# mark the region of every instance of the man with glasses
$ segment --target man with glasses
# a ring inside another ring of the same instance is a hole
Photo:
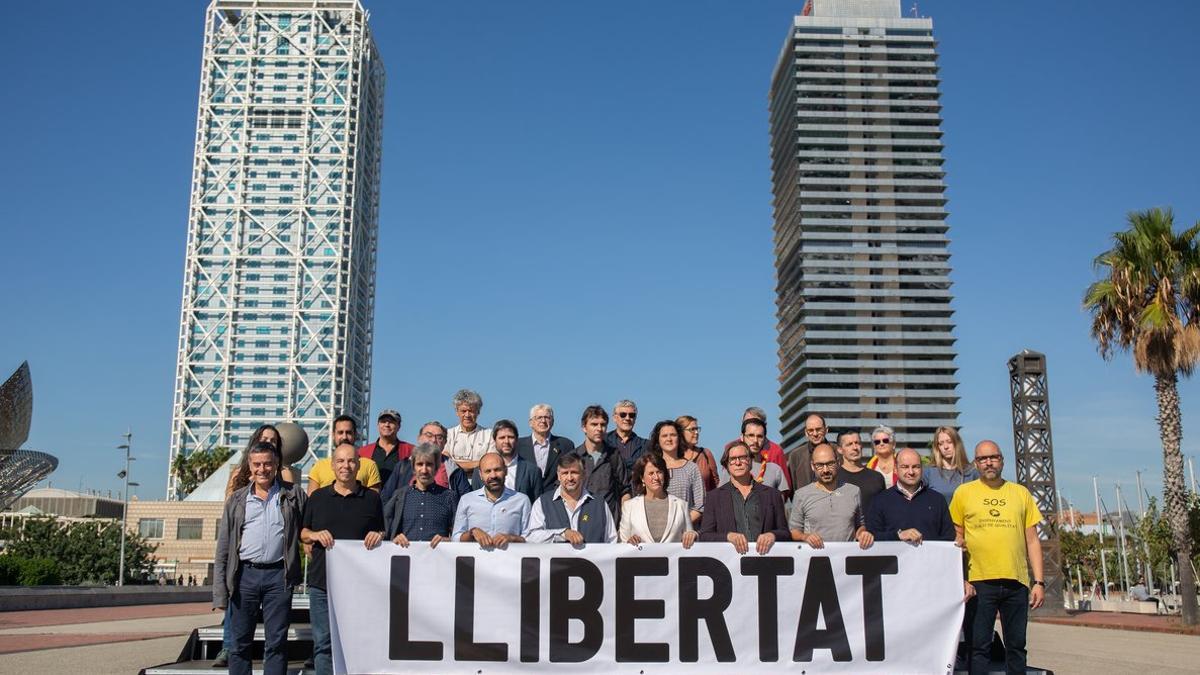
[[[974,460],[981,478],[961,485],[955,492],[949,507],[956,532],[956,544],[965,545],[968,555],[967,596],[975,595],[975,617],[971,632],[971,673],[987,673],[989,669],[994,620],[999,611],[1008,672],[1026,672],[1026,634],[1029,609],[1037,609],[1044,602],[1043,556],[1036,526],[1044,519],[1030,493],[1024,486],[1006,481],[1002,476],[1003,456],[997,443],[986,439],[976,446]],[[1034,573],[1031,580],[1028,571],[1031,566]]]
[[[806,543],[814,548],[824,548],[824,541],[837,542],[857,541],[861,549],[870,548],[875,538],[866,528],[860,501],[860,494],[857,486],[850,484],[838,485],[836,480],[839,461],[833,447],[825,442],[814,447],[812,454],[812,469],[816,478],[814,482],[796,491],[788,523],[792,540]]]
[[[380,492],[382,502],[386,508],[391,498],[401,488],[413,483],[414,472],[411,457],[399,463]],[[431,444],[443,452],[447,439],[447,430],[440,422],[430,421],[421,427],[418,437],[418,444]],[[434,479],[435,483],[443,487],[452,487],[455,494],[459,496],[470,490],[469,482],[465,474],[458,472],[453,473],[454,485],[452,485],[443,462],[439,462]]]
[[[813,479],[810,466],[811,462],[811,449],[826,441],[828,430],[825,420],[820,414],[810,414],[805,419],[804,423],[805,441],[787,454],[787,468],[793,490],[797,490],[811,483]]]
[[[785,500],[788,498],[789,488],[784,470],[776,463],[765,459],[764,447],[767,442],[765,422],[753,417],[748,417],[742,422],[741,433],[741,443],[745,444],[750,450],[752,459],[751,474],[753,480],[779,491]]]
[[[554,423],[554,410],[549,404],[539,403],[532,407],[529,420],[531,432],[530,436],[521,437],[516,440],[516,453],[522,459],[537,467],[541,481],[541,491],[550,491],[557,482],[556,462],[560,455],[574,452],[575,446],[571,440],[551,433]]]
[[[745,554],[753,542],[757,553],[766,555],[776,541],[790,539],[783,507],[783,499],[779,491],[754,480],[751,473],[752,451],[744,442],[736,441],[724,452],[721,462],[730,476],[730,481],[707,494],[698,537],[700,541],[729,541],[739,554]]]
[[[605,443],[615,449],[624,462],[626,471],[630,471],[634,462],[644,453],[646,439],[639,436],[633,431],[638,412],[636,403],[628,399],[618,401],[613,408],[613,418],[615,429],[607,434],[605,438]]]
[[[786,484],[781,490],[789,490],[793,488],[787,459],[781,447],[776,443],[766,438],[765,434],[767,423],[767,417],[765,412],[761,407],[751,406],[744,411],[742,418],[743,429],[747,420],[757,420],[762,423],[762,427],[764,432],[762,441],[757,448],[752,448],[756,461],[775,463],[778,466]],[[736,442],[745,442],[744,431],[743,437],[726,444],[725,448],[726,452]]]

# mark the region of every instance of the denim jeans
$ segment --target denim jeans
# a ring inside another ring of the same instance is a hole
[[[972,582],[976,592],[977,602],[975,620],[972,632],[972,652],[970,674],[989,673],[991,644],[993,638],[996,615],[999,611],[1005,652],[1006,673],[1026,673],[1026,633],[1029,605],[1029,589],[1018,581],[1009,578]]]
[[[263,675],[285,675],[287,668],[286,642],[293,589],[287,586],[285,572],[282,566],[274,569],[264,569],[242,566],[238,570],[239,576],[238,587],[230,601],[231,637],[232,648],[229,654],[229,674],[234,675],[251,675],[252,648],[258,607],[262,608],[265,641]]]
[[[226,651],[227,655],[233,649],[233,642],[231,638],[232,618],[232,602],[228,602],[224,613],[223,624],[222,623],[223,631],[222,650]]]
[[[313,657],[315,672],[319,675],[332,675],[332,660],[330,622],[327,590],[309,586],[310,618],[313,643]]]

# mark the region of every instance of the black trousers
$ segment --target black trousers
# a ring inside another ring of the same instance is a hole
[[[971,633],[972,650],[970,668],[971,675],[989,673],[990,655],[996,615],[999,611],[1005,653],[1006,673],[1025,673],[1027,659],[1026,636],[1029,607],[1029,589],[1018,581],[1009,579],[998,579],[971,582],[976,590],[976,614]]]

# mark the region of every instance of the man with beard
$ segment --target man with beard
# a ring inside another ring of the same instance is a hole
[[[1003,456],[997,443],[986,439],[976,446],[974,460],[981,478],[961,485],[955,492],[949,508],[956,531],[956,543],[965,546],[968,553],[967,596],[975,595],[975,618],[971,633],[971,673],[988,673],[995,617],[999,611],[1008,672],[1025,672],[1028,610],[1040,607],[1044,600],[1043,557],[1036,526],[1044,519],[1029,491],[1021,485],[1007,481],[1002,477]],[[1031,581],[1028,571],[1031,566],[1034,573]]]
[[[559,456],[556,471],[559,485],[554,491],[542,494],[533,505],[528,524],[524,533],[525,540],[531,543],[566,542],[576,546],[586,543],[615,543],[617,535],[612,513],[605,502],[596,498],[583,487],[582,460],[576,455],[572,453]]]
[[[398,438],[398,433],[402,424],[402,418],[399,412],[393,409],[384,409],[379,415],[377,419],[378,436],[376,441],[359,448],[360,457],[374,461],[380,475],[381,483],[386,484],[391,474],[395,469],[398,463],[408,459],[414,446]]]
[[[824,541],[837,542],[857,541],[862,549],[870,548],[874,540],[872,534],[865,528],[858,487],[851,484],[838,486],[836,480],[839,463],[833,448],[828,443],[822,443],[813,448],[811,467],[817,480],[797,491],[794,497],[789,522],[792,540],[804,542],[815,548],[824,548]]]
[[[413,478],[411,484],[402,486],[385,506],[384,513],[386,536],[399,546],[407,548],[412,541],[429,541],[431,549],[448,538],[453,527],[458,498],[455,492],[436,483],[434,479],[441,462],[441,447],[433,443],[421,443],[410,453]]]
[[[517,431],[515,423],[506,419],[500,419],[492,425],[493,440],[497,451],[504,460],[507,471],[505,478],[505,486],[520,492],[528,497],[532,506],[543,492],[541,478],[535,464],[516,453]],[[470,489],[479,489],[482,485],[481,473],[478,468],[470,476]]]
[[[753,462],[751,469],[751,475],[755,481],[779,491],[785,500],[789,497],[789,486],[785,471],[778,463],[769,459],[770,453],[764,449],[769,442],[766,436],[766,425],[764,421],[754,417],[747,417],[742,423],[742,436],[741,441],[750,449]]]
[[[505,486],[506,466],[502,457],[497,452],[487,452],[481,458],[478,464],[484,487],[478,490],[463,495],[458,504],[454,522],[453,539],[463,542],[478,542],[482,549],[505,548],[510,543],[525,541],[522,534],[529,519],[531,507],[528,497]]]
[[[837,485],[852,484],[859,488],[863,514],[869,518],[873,498],[886,488],[885,481],[880,473],[866,469],[861,462],[862,448],[860,433],[851,431],[838,434],[838,452],[841,457],[841,463],[837,472]]]

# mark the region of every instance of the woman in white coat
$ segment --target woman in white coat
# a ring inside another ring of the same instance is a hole
[[[685,548],[690,548],[697,538],[690,517],[688,504],[681,499],[667,493],[666,489],[669,479],[669,471],[661,455],[645,453],[633,464],[632,475],[633,492],[636,496],[623,502],[619,530],[619,540],[631,544],[681,542]]]

